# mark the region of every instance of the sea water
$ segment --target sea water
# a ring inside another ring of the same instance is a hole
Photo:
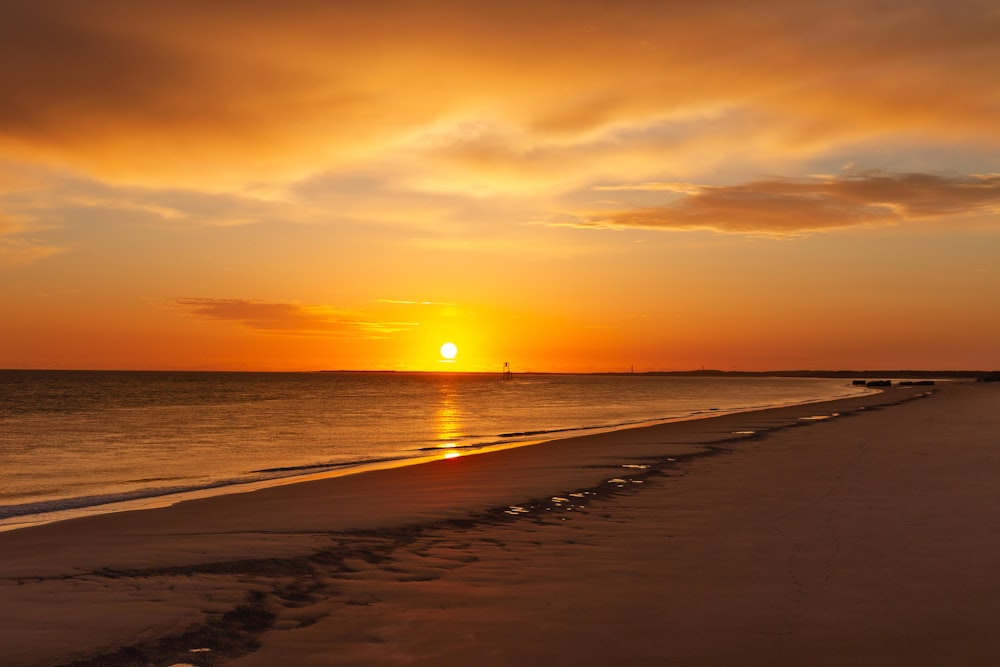
[[[516,375],[508,380],[493,374],[380,373],[267,373],[0,371],[0,528],[16,527],[44,520],[129,507],[121,501],[166,500],[195,492],[223,493],[298,476],[391,464],[628,426],[839,397],[861,392],[841,379],[793,378],[717,378],[644,375]]]

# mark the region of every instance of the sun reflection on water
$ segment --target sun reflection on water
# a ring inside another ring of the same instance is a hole
[[[437,447],[441,449],[450,449],[458,446],[458,441],[461,436],[462,416],[457,399],[457,393],[452,379],[442,379],[439,388],[440,397],[435,413],[435,424]],[[459,456],[460,452],[450,451],[445,454],[445,458],[454,458]]]

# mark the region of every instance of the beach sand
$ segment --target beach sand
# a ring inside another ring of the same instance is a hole
[[[180,503],[172,507],[89,517],[0,534],[0,663],[6,666],[79,664],[376,665],[953,665],[1000,665],[1000,575],[1000,385],[939,383],[936,387],[908,387],[845,400],[631,429],[419,465]]]

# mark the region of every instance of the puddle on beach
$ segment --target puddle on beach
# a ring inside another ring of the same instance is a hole
[[[831,418],[838,417],[840,413],[833,413],[829,415],[818,415],[806,417],[800,417],[799,420],[802,421],[817,421],[826,420]]]
[[[589,491],[568,493],[567,496],[552,496],[550,499],[550,505],[543,507],[545,511],[559,510],[566,511],[581,510],[586,509],[586,505],[578,502],[595,493]],[[526,515],[543,508],[536,506],[526,506],[513,505],[504,510],[504,513],[513,516]]]

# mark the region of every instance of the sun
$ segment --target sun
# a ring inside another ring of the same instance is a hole
[[[441,357],[446,360],[454,360],[457,355],[458,351],[457,347],[454,343],[450,342],[446,342],[441,346],[440,351]]]

